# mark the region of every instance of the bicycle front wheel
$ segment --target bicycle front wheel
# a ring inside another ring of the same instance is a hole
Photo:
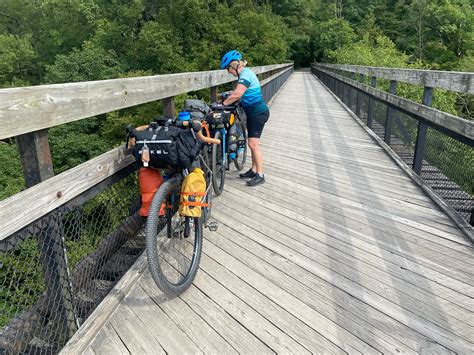
[[[202,224],[200,218],[183,217],[177,212],[179,205],[179,194],[181,182],[181,178],[172,178],[161,185],[153,198],[146,224],[146,249],[149,268],[154,281],[167,297],[174,297],[182,293],[190,287],[198,270],[202,247]],[[164,202],[166,206],[164,216],[159,216],[160,209]],[[165,228],[158,229],[164,224]]]
[[[214,191],[217,196],[221,195],[223,191],[225,182],[225,174],[226,168],[225,163],[223,157],[223,144],[219,145],[213,143],[212,150],[212,179]],[[222,140],[222,136],[220,131],[216,131],[214,138]]]
[[[239,134],[237,142],[237,156],[235,160],[234,159],[234,164],[237,170],[241,171],[244,167],[247,157],[248,136],[246,128],[244,122],[238,121],[236,124],[238,134]]]

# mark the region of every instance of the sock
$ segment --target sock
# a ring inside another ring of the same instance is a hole
[[[256,174],[260,176],[258,177],[264,178],[264,174],[263,173],[259,174]]]

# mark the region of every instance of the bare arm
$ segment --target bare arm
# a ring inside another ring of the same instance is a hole
[[[247,89],[247,88],[245,85],[241,84],[237,84],[236,88],[232,91],[231,95],[225,100],[223,102],[224,105],[229,105],[239,100],[243,94],[244,94]]]

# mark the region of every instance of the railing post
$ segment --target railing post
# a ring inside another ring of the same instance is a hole
[[[371,97],[369,97],[369,104],[368,111],[367,126],[370,128],[372,128],[373,120],[373,114],[375,101],[376,100]],[[371,83],[370,85],[375,88],[377,83],[376,81],[376,77],[375,76],[371,76]]]
[[[390,105],[388,105],[387,110],[386,119],[386,123],[384,141],[388,144],[390,144],[391,138],[391,134],[393,122],[393,117],[395,109]],[[390,83],[390,93],[395,95],[397,91],[397,81],[395,80],[391,80]]]
[[[58,333],[62,331],[61,326],[65,325],[67,337],[71,337],[80,326],[75,315],[72,297],[72,287],[67,262],[65,247],[64,235],[61,222],[47,219],[37,241],[45,282],[47,297],[51,311],[59,315],[61,321],[53,324],[53,329],[57,329]],[[48,130],[42,130],[40,131],[24,134],[16,138],[20,153],[21,162],[23,167],[26,187],[30,187],[54,176],[52,160],[48,140]],[[53,308],[53,303],[58,303],[57,308]]]
[[[176,112],[174,100],[174,97],[169,97],[162,99],[163,113],[164,117],[170,118],[174,118],[176,116]]]
[[[359,118],[360,117],[361,103],[361,96],[360,90],[357,90],[356,103],[356,114]],[[362,83],[364,82],[364,74],[360,74],[359,77],[359,82]]]
[[[48,129],[24,134],[16,137],[17,144],[19,148],[21,162],[23,169],[25,184],[27,188],[35,185],[42,181],[54,176],[54,172],[48,139]]]
[[[428,126],[421,121],[420,121],[418,125],[418,129],[413,162],[413,170],[419,175],[421,174],[422,164],[423,159],[424,155],[424,150],[427,132]],[[428,106],[432,106],[433,94],[433,88],[425,86],[424,89],[422,104]]]
[[[215,102],[217,101],[218,91],[218,86],[214,86],[210,87],[210,98],[211,102]]]
[[[353,99],[353,91],[357,89],[355,89],[350,85],[348,85],[349,90],[348,105],[350,110],[352,111]],[[351,75],[351,79],[354,80],[355,80],[356,73],[352,73]]]

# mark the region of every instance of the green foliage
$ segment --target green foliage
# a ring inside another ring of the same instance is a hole
[[[15,143],[11,144],[0,141],[0,167],[1,165],[0,174],[0,200],[4,199],[17,193],[24,189],[24,183],[18,150]]]
[[[34,67],[34,62],[36,54],[31,44],[31,40],[30,36],[22,38],[11,34],[0,34],[0,86],[21,86],[28,85],[27,77],[29,78]]]
[[[315,55],[316,57],[320,57],[326,59],[331,56],[331,52],[342,47],[350,46],[356,38],[355,32],[347,21],[343,19],[330,19],[330,20],[319,23],[316,30],[315,40],[317,44]]]
[[[36,301],[44,290],[44,281],[37,243],[35,238],[29,237],[17,247],[7,252],[0,253],[0,280],[7,283],[0,285],[0,308],[2,312],[0,316],[0,328],[5,325],[19,312],[32,306]]]
[[[116,53],[112,50],[106,50],[96,46],[89,42],[85,42],[82,49],[73,49],[72,52],[66,55],[58,55],[55,64],[47,66],[45,81],[49,83],[55,83],[72,82],[94,80],[100,80],[116,78],[122,73],[123,68],[117,57]]]

